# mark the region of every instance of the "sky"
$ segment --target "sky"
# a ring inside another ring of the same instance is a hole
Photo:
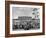
[[[12,7],[12,13],[13,19],[18,18],[18,16],[28,16],[33,17],[32,12],[33,14],[33,9],[35,8],[27,7]]]

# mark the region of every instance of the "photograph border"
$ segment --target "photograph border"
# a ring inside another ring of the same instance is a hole
[[[24,36],[28,36],[41,35],[45,35],[45,5],[46,4],[42,3],[31,2],[27,2],[17,1],[5,1],[5,37],[13,37]],[[42,23],[42,32],[34,33],[30,33],[18,34],[10,34],[10,4],[15,4],[28,5],[37,5],[35,6],[40,5],[38,6],[43,6],[42,13],[43,13],[42,20],[43,20]]]

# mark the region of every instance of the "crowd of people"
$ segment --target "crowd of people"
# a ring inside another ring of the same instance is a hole
[[[39,28],[40,23],[34,23],[30,21],[28,22],[22,22],[18,24],[13,26],[13,30],[17,29],[15,30],[19,29],[30,30],[28,29],[40,28],[40,26]]]

